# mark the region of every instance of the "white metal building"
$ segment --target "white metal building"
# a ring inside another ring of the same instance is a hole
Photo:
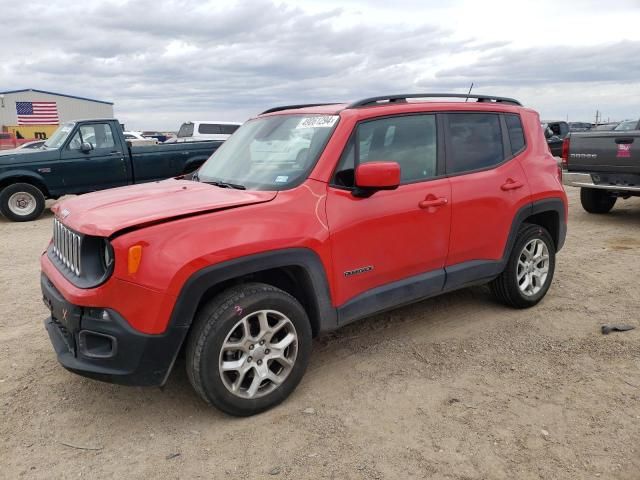
[[[14,132],[19,131],[24,138],[41,137],[36,133],[44,133],[44,139],[61,123],[77,119],[102,118],[114,118],[113,102],[92,99],[34,89],[22,89],[24,90],[0,91],[0,131]]]

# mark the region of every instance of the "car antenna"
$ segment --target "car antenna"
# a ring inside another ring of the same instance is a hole
[[[474,85],[473,81],[471,84],[467,95],[470,95],[473,87]],[[467,102],[469,97],[468,96],[465,100],[465,104]]]

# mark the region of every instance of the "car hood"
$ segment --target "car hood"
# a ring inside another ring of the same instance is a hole
[[[57,203],[52,209],[55,215],[68,227],[84,234],[108,237],[121,230],[155,223],[181,217],[270,201],[275,198],[278,192],[260,191],[247,191],[218,187],[207,184],[184,180],[168,180],[164,181],[111,189],[79,196]]]
[[[49,150],[33,149],[12,149],[10,150],[0,150],[0,164],[22,163],[27,162],[33,162],[46,159],[51,160],[51,153],[54,149]]]

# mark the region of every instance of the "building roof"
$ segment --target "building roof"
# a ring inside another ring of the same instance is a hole
[[[0,91],[0,95],[7,94],[19,93],[24,92],[34,92],[52,95],[70,98],[87,101],[105,104],[113,105],[113,102],[106,101],[93,99],[77,96],[59,93],[30,88],[28,89],[23,89],[7,91]]]

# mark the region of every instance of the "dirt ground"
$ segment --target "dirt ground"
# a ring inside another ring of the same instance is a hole
[[[547,298],[533,310],[515,311],[494,303],[485,287],[460,291],[359,322],[315,341],[309,369],[297,391],[275,410],[247,419],[230,418],[205,405],[191,389],[182,364],[176,366],[165,389],[123,387],[95,382],[69,373],[59,366],[41,321],[47,314],[39,292],[39,255],[51,237],[51,213],[35,222],[19,224],[0,219],[0,478],[50,478],[363,479],[561,479],[608,478],[640,480],[640,329],[603,336],[598,329],[605,322],[625,322],[640,326],[640,198],[619,203],[610,215],[594,216],[581,210],[576,190],[570,189],[571,206],[567,244],[559,255],[555,279]]]

